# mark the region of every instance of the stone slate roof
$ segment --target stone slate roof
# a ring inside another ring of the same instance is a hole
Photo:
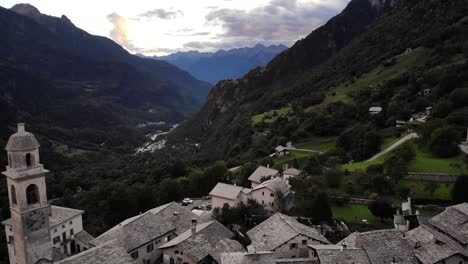
[[[237,198],[240,192],[247,188],[245,188],[241,186],[237,186],[223,183],[218,183],[209,194],[211,196],[215,196],[229,199],[233,200]]]
[[[356,237],[356,246],[365,250],[372,264],[380,264],[391,263],[394,258],[397,263],[406,264],[417,264],[418,262],[411,250],[412,248],[406,239],[404,239],[401,233],[396,230],[389,229],[387,230],[381,230],[359,233]]]
[[[18,132],[10,136],[10,137],[5,149],[8,151],[23,151],[32,150],[40,147],[40,146],[34,135],[28,132],[19,130],[18,128]]]
[[[200,222],[202,221],[200,217],[193,213],[185,207],[177,203],[172,202],[150,210],[140,215],[133,217],[122,222],[93,240],[91,244],[96,245],[100,245],[116,239],[128,251],[135,249],[170,232],[174,232],[178,235],[191,227],[191,219],[195,218]]]
[[[252,242],[251,246],[257,251],[272,251],[281,245],[287,242],[298,235],[302,235],[313,239],[322,243],[329,244],[329,241],[315,229],[302,224],[292,217],[279,213],[277,213],[261,223],[247,232],[247,234]]]
[[[51,206],[51,216],[49,216],[50,227],[52,228],[57,225],[67,222],[73,218],[84,213],[84,211],[75,209],[56,206]],[[11,219],[8,219],[4,221],[3,220],[2,224],[11,226]]]
[[[259,166],[249,177],[248,180],[257,183],[261,183],[262,179],[263,178],[268,177],[272,177],[279,173],[277,170],[269,168],[263,166]]]
[[[270,264],[275,263],[275,257],[273,253],[274,252],[260,252],[252,253],[240,252],[236,252],[234,253],[222,253],[221,256],[221,263],[219,264]]]
[[[55,262],[53,263],[57,264],[134,264],[133,260],[124,248],[120,246],[119,242],[114,240],[109,242],[80,253],[76,255],[72,256],[61,261]]]
[[[208,256],[210,256],[220,264],[221,258],[221,253],[238,252],[243,251],[243,247],[239,242],[229,239],[235,235],[220,223],[217,221],[213,221],[201,224],[196,226],[196,233],[193,238],[191,229],[189,229],[172,240],[161,246],[160,249],[164,249],[177,246],[179,250],[183,251],[185,255],[189,256],[196,263]]]
[[[296,176],[300,175],[302,171],[295,168],[289,168],[282,173],[284,174]]]
[[[94,238],[93,236],[86,231],[84,230],[81,231],[74,235],[75,239],[79,241],[83,244],[88,245],[86,246],[90,247],[90,243]]]
[[[290,187],[285,181],[280,178],[277,177],[263,182],[253,189],[253,191],[258,190],[264,188],[266,188],[270,190],[275,193],[279,191],[279,192],[283,193],[284,197],[288,196],[290,192]]]
[[[435,228],[429,225],[424,225],[408,232],[407,236],[408,240],[414,247],[413,251],[415,255],[421,263],[436,263],[454,255],[460,254],[468,258],[468,251],[459,243],[451,237],[440,232]]]
[[[320,264],[357,264],[355,263],[364,264],[371,264],[369,259],[365,250],[360,248],[349,248],[343,249],[342,246],[334,245],[310,245],[309,247],[314,249],[317,254],[318,259]]]
[[[468,242],[468,204],[466,203],[461,204],[449,207],[441,213],[435,216],[428,221],[429,224],[449,235],[461,243],[466,245]]]

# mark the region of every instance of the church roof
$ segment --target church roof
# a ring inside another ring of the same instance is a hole
[[[114,240],[119,241],[126,250],[129,251],[139,247],[164,235],[170,232],[174,232],[178,235],[191,227],[191,219],[196,218],[200,223],[203,219],[198,216],[185,207],[175,202],[173,202],[157,207],[137,216],[128,219],[115,226],[111,229],[91,241],[91,244],[98,245]]]
[[[9,140],[5,149],[8,151],[24,151],[36,149],[40,147],[40,146],[34,135],[24,130],[24,124],[18,124],[18,132],[10,136]]]
[[[53,262],[56,264],[134,264],[134,262],[125,249],[119,245],[118,241],[111,241],[106,243],[75,255],[58,262]]]
[[[66,222],[75,217],[84,213],[84,211],[75,209],[56,206],[51,206],[51,214],[49,217],[49,223],[50,228],[52,228],[62,223]],[[3,226],[4,225],[12,226],[11,220],[11,218],[2,222]]]

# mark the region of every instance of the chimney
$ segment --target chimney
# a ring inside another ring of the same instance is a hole
[[[343,251],[347,249],[347,245],[346,242],[343,242],[341,245],[341,251]]]
[[[26,131],[25,130],[25,124],[23,123],[18,123],[17,127],[18,131],[18,133]]]
[[[191,234],[192,238],[195,237],[196,233],[197,219],[193,218],[192,217],[191,226]]]

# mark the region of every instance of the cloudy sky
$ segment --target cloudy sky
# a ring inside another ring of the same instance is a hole
[[[290,46],[297,40],[306,36],[315,28],[321,25],[344,8],[350,0],[72,0],[29,0],[29,3],[35,6],[43,13],[55,16],[60,16],[64,13],[77,26],[93,34],[110,37],[131,52],[152,55],[161,55],[178,51],[196,50],[203,51],[211,51],[249,46],[253,46],[259,42],[266,45],[275,44],[283,44]],[[7,8],[25,1],[9,0],[1,0],[0,5]]]

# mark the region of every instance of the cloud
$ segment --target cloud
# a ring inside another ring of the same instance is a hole
[[[205,18],[207,25],[216,26],[221,26],[225,32],[218,37],[222,37],[226,43],[235,43],[244,42],[253,45],[257,43],[281,43],[290,45],[299,39],[309,34],[316,28],[321,25],[328,19],[337,13],[349,0],[337,0],[317,1],[307,2],[295,0],[272,0],[268,3],[251,10],[232,9],[224,8],[210,11]]]
[[[146,12],[139,15],[137,16],[150,19],[155,18],[163,19],[167,20],[174,19],[179,15],[183,16],[185,14],[180,10],[174,11],[170,10],[158,9],[153,9],[155,10],[150,10]]]
[[[106,16],[109,22],[113,25],[113,27],[110,32],[110,37],[119,44],[128,49],[132,51],[136,49],[132,42],[132,41],[129,36],[128,29],[128,21],[127,17],[121,16],[116,13],[112,13]]]

